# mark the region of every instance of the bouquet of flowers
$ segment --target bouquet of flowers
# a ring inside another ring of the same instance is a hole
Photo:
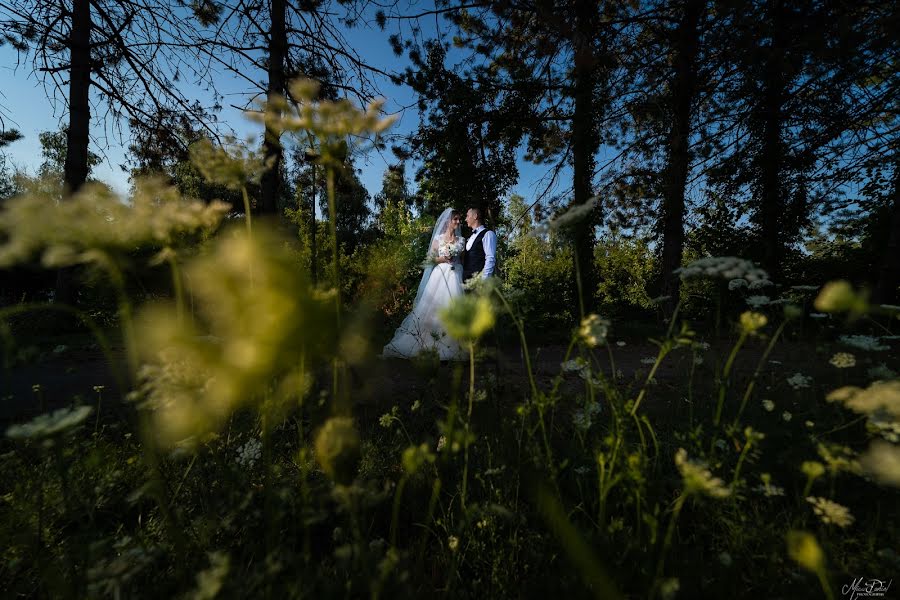
[[[452,242],[448,242],[441,245],[438,250],[438,256],[453,259],[457,257],[461,253],[462,247],[461,243],[457,241]]]
[[[430,252],[423,264],[425,268],[439,264],[438,258],[446,258],[450,259],[451,265],[451,270],[455,268],[452,265],[453,259],[457,258],[462,253],[463,245],[461,240],[445,241],[437,245],[436,254],[434,251]]]

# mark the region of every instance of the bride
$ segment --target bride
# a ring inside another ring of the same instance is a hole
[[[460,212],[448,208],[438,218],[432,234],[427,259],[431,264],[425,268],[411,312],[396,331],[392,340],[384,348],[382,357],[410,358],[424,351],[436,351],[441,360],[464,360],[468,355],[457,342],[447,334],[438,317],[438,312],[450,303],[451,298],[463,295],[462,280],[463,274],[461,260],[466,240],[460,234]]]

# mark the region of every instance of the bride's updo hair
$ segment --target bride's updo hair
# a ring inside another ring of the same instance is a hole
[[[446,233],[451,233],[454,229],[452,224],[454,219],[461,216],[461,213],[455,209],[451,211],[447,220]]]

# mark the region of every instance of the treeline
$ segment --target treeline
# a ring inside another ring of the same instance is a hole
[[[812,252],[847,268],[883,302],[896,302],[900,274],[900,145],[898,133],[898,9],[895,3],[803,0],[590,2],[586,0],[474,3],[441,1],[419,8],[393,3],[373,12],[368,4],[352,2],[198,2],[75,0],[63,6],[28,0],[2,0],[0,6],[3,41],[15,46],[65,103],[67,120],[58,167],[68,195],[78,190],[90,174],[90,125],[109,127],[126,118],[133,137],[131,156],[133,173],[163,172],[190,196],[228,199],[241,211],[241,199],[205,184],[189,161],[190,144],[207,136],[223,143],[214,117],[227,97],[217,86],[216,73],[229,72],[246,84],[248,95],[273,105],[297,76],[320,80],[322,98],[372,99],[385,77],[414,89],[422,121],[413,135],[392,141],[397,163],[385,175],[385,188],[372,199],[356,178],[350,153],[339,184],[338,232],[349,253],[383,234],[377,214],[390,202],[428,214],[444,206],[480,204],[512,231],[527,217],[540,220],[599,195],[600,203],[571,230],[570,284],[579,269],[584,310],[595,308],[604,282],[595,266],[600,236],[634,238],[656,250],[650,294],[679,297],[680,281],[673,273],[688,254],[738,254],[761,263],[775,280],[789,282],[806,276],[800,265]],[[288,215],[316,251],[315,199],[323,196],[324,179],[316,176],[316,147],[294,148],[283,142],[272,111],[260,113],[260,155],[272,166],[251,192],[258,214]],[[359,24],[379,25],[396,53],[410,62],[403,73],[369,65],[349,34]],[[517,160],[522,157],[546,169],[545,179],[516,215],[501,206],[519,177]],[[415,191],[407,190],[405,160],[417,163]],[[212,93],[213,105],[203,105],[187,92],[204,87]],[[67,285],[56,286],[62,300]],[[90,119],[104,113],[113,120]]]
[[[533,210],[584,204],[595,193],[602,201],[573,233],[576,263],[589,266],[599,234],[626,232],[654,242],[659,260],[654,291],[677,298],[681,281],[672,272],[682,263],[688,243],[699,253],[737,254],[759,261],[777,281],[801,278],[797,265],[804,256],[836,241],[835,261],[849,260],[860,282],[870,285],[881,302],[895,301],[900,280],[900,181],[898,173],[898,8],[894,2],[827,2],[811,0],[595,2],[576,0],[561,2],[438,3],[435,11],[422,11],[421,19],[441,12],[454,24],[451,34],[417,45],[414,35],[392,35],[396,52],[406,52],[413,63],[405,79],[418,91],[425,118],[411,146],[426,164],[419,177],[434,198],[501,199],[516,180],[516,153],[524,149],[528,159],[547,166],[547,195],[536,197]],[[597,272],[582,267],[584,303],[590,307],[596,302]],[[384,12],[383,22],[403,22],[408,16]]]

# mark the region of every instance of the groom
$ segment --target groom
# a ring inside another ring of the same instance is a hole
[[[480,272],[483,278],[490,277],[493,273],[495,265],[496,241],[496,234],[492,230],[485,228],[482,210],[476,207],[471,207],[466,214],[466,223],[472,232],[466,243],[466,248],[462,259],[463,271],[463,282],[468,281],[474,275]]]

